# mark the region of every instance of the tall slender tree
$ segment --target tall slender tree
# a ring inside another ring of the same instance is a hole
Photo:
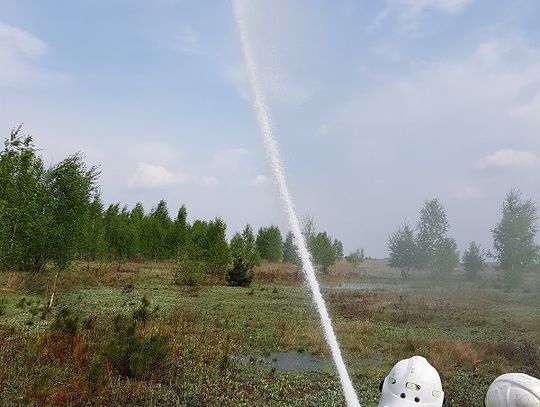
[[[538,218],[536,205],[531,199],[523,200],[521,193],[517,190],[511,190],[506,196],[502,208],[502,218],[493,230],[495,254],[498,261],[502,269],[508,273],[519,273],[531,267],[538,259],[539,248],[535,241],[535,237],[538,230],[536,223]]]

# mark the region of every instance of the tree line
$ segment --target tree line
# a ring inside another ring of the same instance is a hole
[[[484,267],[487,258],[493,258],[508,280],[516,282],[524,272],[538,269],[540,261],[540,247],[534,242],[537,231],[536,222],[538,218],[536,204],[530,199],[524,199],[518,190],[510,190],[503,201],[501,219],[492,230],[494,253],[484,250],[473,240],[463,253],[462,262],[468,277],[475,278]],[[426,200],[420,211],[420,216],[415,229],[405,222],[389,238],[387,245],[389,252],[389,262],[391,266],[400,269],[403,278],[407,278],[412,270],[429,270],[437,274],[448,274],[460,263],[460,257],[455,240],[448,236],[449,224],[444,206],[438,199]]]
[[[98,182],[99,172],[97,167],[87,167],[81,154],[74,154],[47,169],[30,136],[23,135],[20,127],[13,130],[0,153],[0,269],[40,272],[49,264],[64,269],[75,259],[91,262],[103,260],[116,260],[119,269],[122,261],[160,261],[174,259],[195,268],[204,269],[204,273],[223,274],[237,257],[250,267],[260,264],[261,260],[290,262],[299,265],[297,250],[290,231],[283,240],[281,230],[275,225],[259,228],[256,234],[249,224],[228,242],[226,235],[227,225],[222,219],[188,221],[187,207],[182,205],[173,219],[170,214],[166,200],[160,200],[148,213],[140,202],[132,208],[115,203],[105,207],[100,196]],[[326,273],[330,266],[343,258],[343,245],[339,240],[331,238],[327,232],[316,232],[312,217],[305,222],[305,236],[314,261]]]

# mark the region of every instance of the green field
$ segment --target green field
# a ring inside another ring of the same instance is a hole
[[[292,269],[279,264],[266,264],[258,269],[251,288],[235,288],[217,284],[194,288],[174,285],[171,264],[133,264],[116,273],[114,265],[92,265],[88,272],[82,264],[60,275],[53,310],[46,312],[45,307],[54,279],[52,274],[36,276],[20,273],[3,273],[0,277],[0,405],[5,406],[299,406],[344,406],[336,372],[328,365],[316,371],[283,371],[256,361],[262,357],[277,352],[294,350],[323,357],[328,353],[309,293]],[[498,282],[495,271],[487,270],[479,282],[468,282],[458,273],[449,280],[440,281],[428,274],[417,274],[405,283],[381,261],[367,261],[353,272],[341,263],[323,281],[324,292],[347,365],[360,398],[366,407],[377,406],[379,382],[399,359],[417,354],[425,356],[440,371],[449,406],[479,405],[490,382],[504,372],[519,371],[540,377],[540,293],[537,275],[530,275],[523,288],[508,291]],[[157,335],[167,339],[167,353],[143,375],[122,374],[105,355],[113,330],[113,320],[117,314],[130,315],[140,307],[144,295],[150,302],[147,319],[137,322],[137,331],[142,338]],[[62,309],[69,309],[77,319],[74,329],[54,323]]]

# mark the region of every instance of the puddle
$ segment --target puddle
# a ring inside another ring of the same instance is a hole
[[[326,285],[322,287],[326,289],[337,290],[350,290],[367,291],[374,292],[387,291],[402,292],[412,290],[409,286],[404,284],[402,285],[383,283],[356,283],[345,282],[336,284]]]
[[[290,351],[284,352],[276,352],[266,356],[240,356],[235,359],[245,365],[259,365],[269,370],[275,370],[279,372],[286,372],[290,373],[297,372],[317,372],[330,369],[333,369],[333,362],[327,357],[314,355],[308,352]]]

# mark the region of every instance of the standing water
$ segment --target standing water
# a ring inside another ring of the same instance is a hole
[[[319,314],[324,332],[325,338],[330,348],[333,359],[338,371],[345,398],[348,407],[360,407],[360,403],[355,392],[344,362],[341,353],[324,300],[322,296],[315,272],[294,208],[293,202],[289,192],[276,140],[272,129],[272,125],[262,89],[258,80],[254,56],[248,38],[243,13],[242,0],[233,0],[233,5],[243,51],[245,67],[253,98],[253,104],[271,169],[280,194],[281,200],[288,217],[288,222],[294,236],[295,243],[298,248],[303,270]]]

